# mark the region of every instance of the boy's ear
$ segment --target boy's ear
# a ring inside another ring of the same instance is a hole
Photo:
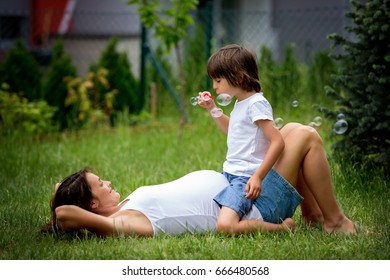
[[[237,80],[239,85],[243,84],[244,80],[244,73],[240,71],[237,76]]]

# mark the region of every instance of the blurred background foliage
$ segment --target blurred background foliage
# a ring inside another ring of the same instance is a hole
[[[24,46],[22,40],[17,40],[11,50],[0,64],[0,131],[2,135],[19,133],[38,134],[60,131],[75,131],[105,126],[111,127],[143,124],[168,123],[178,123],[182,115],[166,83],[185,96],[178,101],[190,105],[189,98],[206,89],[212,92],[210,80],[205,74],[209,48],[214,42],[204,31],[204,23],[195,21],[180,43],[183,55],[179,70],[166,49],[158,45],[152,50],[161,69],[157,69],[155,64],[147,63],[145,69],[145,81],[138,80],[131,71],[131,65],[125,54],[118,51],[118,38],[112,37],[96,62],[91,63],[88,73],[84,77],[80,77],[68,54],[64,50],[63,43],[60,38],[53,44],[51,61],[47,67],[42,67]],[[351,40],[335,33],[329,36],[335,44],[342,47],[342,51],[333,51],[329,48],[310,55],[304,61],[297,59],[295,44],[286,44],[282,60],[274,58],[271,50],[264,44],[258,52],[259,72],[264,94],[272,104],[274,111],[274,118],[279,120],[281,125],[290,121],[297,121],[314,126],[319,130],[326,128],[334,138],[335,147],[341,157],[353,158],[357,162],[368,162],[375,167],[384,168],[388,175],[390,156],[389,109],[390,67],[389,39],[390,1],[372,0],[363,4],[352,0],[354,10],[346,15],[353,23],[345,30],[353,35]],[[204,111],[197,107],[188,106],[189,123],[204,123],[209,120]],[[341,114],[346,125],[345,131],[332,130]],[[233,104],[223,108],[225,113],[229,113]],[[162,78],[161,70],[167,75]]]

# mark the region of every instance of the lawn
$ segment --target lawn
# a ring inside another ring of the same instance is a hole
[[[67,238],[58,240],[52,236],[39,235],[39,228],[49,219],[49,204],[54,184],[67,175],[86,166],[93,166],[96,173],[103,178],[111,181],[114,188],[118,190],[124,197],[139,186],[162,183],[175,179],[191,171],[202,169],[220,170],[225,154],[225,137],[219,133],[211,121],[204,121],[187,125],[181,139],[178,138],[178,126],[174,124],[152,124],[111,129],[105,128],[75,133],[56,134],[42,137],[10,136],[0,138],[0,260],[58,260],[71,259],[104,260],[131,259],[144,260],[157,259],[180,260],[236,260],[241,259],[256,260],[260,259],[273,260],[318,260],[329,259],[386,260],[390,259],[389,216],[390,205],[389,186],[379,172],[362,170],[357,166],[341,166],[330,160],[336,195],[342,209],[350,218],[364,226],[370,233],[361,232],[356,236],[334,235],[326,236],[320,228],[309,228],[301,223],[299,208],[294,217],[298,227],[296,234],[269,234],[259,233],[248,236],[230,237],[212,234],[198,235],[186,235],[173,237],[161,236],[150,238],[108,238],[102,239],[92,236],[84,240]]]

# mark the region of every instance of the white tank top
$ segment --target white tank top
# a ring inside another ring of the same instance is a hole
[[[223,165],[223,171],[239,176],[251,177],[261,164],[271,144],[262,131],[255,122],[258,120],[273,120],[272,108],[270,104],[261,93],[256,93],[248,98],[236,103],[230,115],[227,139],[227,143],[228,149],[225,161]]]
[[[228,182],[222,174],[211,170],[203,170],[190,173],[176,180],[163,184],[151,186],[144,186],[137,189],[127,197],[128,201],[122,207],[120,211],[125,210],[136,210],[142,213],[150,220],[155,235],[162,233],[170,235],[175,235],[187,232],[198,233],[215,230],[216,221],[220,211],[218,204],[213,199],[215,195],[228,185]],[[262,220],[262,216],[257,208],[253,205],[252,210],[242,219]]]

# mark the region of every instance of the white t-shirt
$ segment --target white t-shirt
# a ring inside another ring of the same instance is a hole
[[[153,227],[154,235],[165,233],[169,235],[175,235],[187,232],[195,233],[196,232],[200,233],[215,230],[216,221],[221,209],[213,199],[215,195],[228,185],[228,182],[222,174],[211,170],[202,170],[190,173],[176,180],[163,184],[151,186],[144,186],[137,189],[126,198],[130,200],[119,210],[136,210],[144,214],[150,221]],[[242,219],[262,220],[262,216],[257,208],[253,205],[252,210]]]
[[[226,159],[223,166],[224,171],[234,175],[250,177],[262,163],[266,153],[269,148],[270,144],[268,140],[261,129],[256,125],[255,121],[260,120],[273,120],[272,108],[270,104],[265,98],[262,93],[256,93],[250,97],[236,103],[230,115],[229,127],[228,128],[227,143],[228,149]]]

